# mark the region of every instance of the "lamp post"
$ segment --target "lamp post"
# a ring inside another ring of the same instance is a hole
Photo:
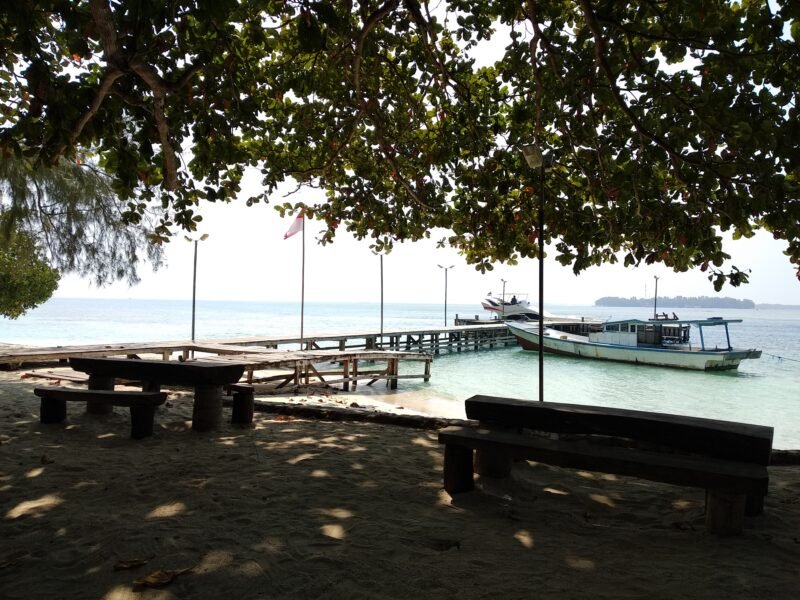
[[[538,232],[537,236],[538,244],[539,272],[539,383],[539,401],[543,401],[543,370],[544,350],[543,299],[544,289],[543,270],[544,238],[543,234],[544,222],[544,196],[545,162],[540,149],[535,145],[526,145],[521,148],[524,159],[531,169],[539,168],[540,180],[540,189],[538,209]]]
[[[654,276],[655,281],[654,302],[654,319],[658,319],[657,312],[657,307],[658,281],[659,277],[658,276]]]
[[[208,238],[208,234],[203,234],[198,238],[193,238],[188,236],[184,236],[187,241],[193,242],[194,246],[193,269],[192,300],[191,334],[191,341],[194,342],[195,338],[196,291],[197,269],[198,242],[206,240]]]
[[[444,269],[445,278],[444,297],[444,322],[445,328],[447,325],[447,299],[448,277],[448,270],[453,268],[454,264],[446,267],[442,265],[438,265],[438,267]]]
[[[383,338],[384,316],[384,282],[383,259],[383,254],[380,254],[380,288],[381,292],[380,299],[381,304],[380,311],[380,348],[383,349]]]
[[[501,278],[502,286],[501,309],[501,317],[504,321],[505,317],[505,289],[507,281],[506,280]]]

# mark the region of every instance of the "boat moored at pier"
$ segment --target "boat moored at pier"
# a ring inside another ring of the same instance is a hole
[[[719,318],[682,320],[675,317],[646,320],[634,319],[604,322],[599,331],[577,334],[549,327],[544,328],[543,348],[546,352],[570,356],[657,366],[701,370],[726,370],[737,369],[742,360],[759,358],[762,350],[750,349],[736,349],[731,346],[728,325],[742,320]],[[540,341],[538,323],[507,323],[508,328],[525,350],[538,350]],[[704,329],[710,327],[724,327],[725,344],[712,346],[705,342]],[[690,327],[696,327],[699,334],[699,344],[691,342]]]

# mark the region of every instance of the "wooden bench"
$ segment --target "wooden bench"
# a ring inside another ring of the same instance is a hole
[[[439,431],[439,442],[445,444],[444,486],[450,495],[474,489],[473,473],[501,477],[509,475],[514,460],[527,459],[563,467],[598,471],[706,489],[706,526],[711,533],[741,533],[745,514],[760,514],[768,486],[768,466],[774,429],[768,427],[691,417],[611,408],[476,396],[465,401],[467,418],[480,421],[480,427],[449,427]],[[545,438],[541,433],[558,434],[558,439]]]
[[[166,392],[141,392],[123,391],[89,390],[61,387],[39,387],[34,389],[35,395],[41,398],[40,413],[40,421],[44,424],[62,423],[66,417],[66,401],[77,401],[101,403],[111,406],[124,406],[130,408],[131,420],[131,438],[139,439],[153,435],[153,429],[155,408],[166,401],[167,396]]]
[[[248,426],[252,425],[254,412],[254,386],[247,384],[231,384],[226,387],[227,392],[232,395],[232,407],[231,424],[235,425]]]
[[[142,382],[143,392],[159,392],[162,385],[190,386],[194,388],[194,397],[192,421],[192,429],[199,431],[207,431],[216,429],[220,426],[222,418],[222,398],[223,386],[238,382],[244,371],[244,364],[194,361],[184,362],[161,360],[147,360],[107,358],[70,357],[69,364],[75,370],[89,374],[88,389],[113,390],[117,378]],[[90,412],[100,413],[101,407],[90,406]]]

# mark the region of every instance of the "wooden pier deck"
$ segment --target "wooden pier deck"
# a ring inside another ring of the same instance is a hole
[[[412,378],[430,379],[432,356],[445,352],[472,351],[516,344],[504,324],[461,326],[404,330],[368,331],[345,333],[311,334],[301,339],[297,336],[276,336],[244,337],[190,341],[183,340],[134,343],[79,345],[48,347],[0,348],[0,367],[12,368],[43,363],[64,362],[71,357],[106,357],[121,356],[133,358],[141,355],[156,354],[168,361],[177,353],[179,361],[196,360],[244,364],[247,382],[255,383],[277,380],[279,388],[292,383],[297,386],[315,383],[340,384],[345,391],[365,380],[370,384],[383,379],[392,389],[396,388],[399,379]],[[425,365],[421,373],[400,375],[400,362],[421,362]],[[270,376],[257,375],[256,371],[272,371]]]
[[[346,333],[310,334],[302,339],[298,336],[260,336],[190,341],[186,340],[112,344],[70,345],[46,347],[0,348],[0,365],[17,365],[65,360],[72,356],[100,357],[105,356],[131,356],[139,354],[161,354],[166,361],[175,353],[181,353],[184,359],[195,353],[201,352],[218,355],[233,354],[270,349],[337,350],[341,352],[360,349],[371,351],[426,352],[437,354],[443,351],[457,352],[490,348],[498,346],[515,345],[516,341],[503,323],[491,325],[460,326],[403,330],[387,330],[382,334],[373,331]]]

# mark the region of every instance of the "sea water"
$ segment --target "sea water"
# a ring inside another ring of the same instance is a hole
[[[715,316],[744,321],[729,325],[733,347],[762,349],[762,359],[743,361],[737,371],[701,372],[544,355],[544,400],[599,405],[691,415],[774,426],[776,448],[800,449],[800,309],[741,310],[723,309],[680,309],[680,318],[704,318]],[[191,301],[54,299],[17,320],[0,319],[0,344],[55,345],[187,340],[191,333]],[[471,352],[444,354],[435,357],[430,382],[404,378],[395,392],[377,385],[369,391],[395,397],[396,404],[426,406],[428,411],[447,416],[463,416],[463,400],[475,394],[538,400],[538,354],[510,346]],[[199,301],[196,306],[195,333],[197,339],[261,336],[300,336],[300,303],[274,303]],[[303,326],[305,335],[381,330],[381,306],[370,303],[307,303],[304,308]],[[456,316],[472,317],[483,312],[478,305],[448,305],[446,316],[443,305],[387,304],[383,307],[383,331],[441,327]],[[589,316],[603,320],[652,317],[651,309],[580,306],[546,306],[552,314]],[[726,345],[723,327],[704,329],[706,345]],[[419,364],[409,363],[402,366],[409,373],[420,371]]]

